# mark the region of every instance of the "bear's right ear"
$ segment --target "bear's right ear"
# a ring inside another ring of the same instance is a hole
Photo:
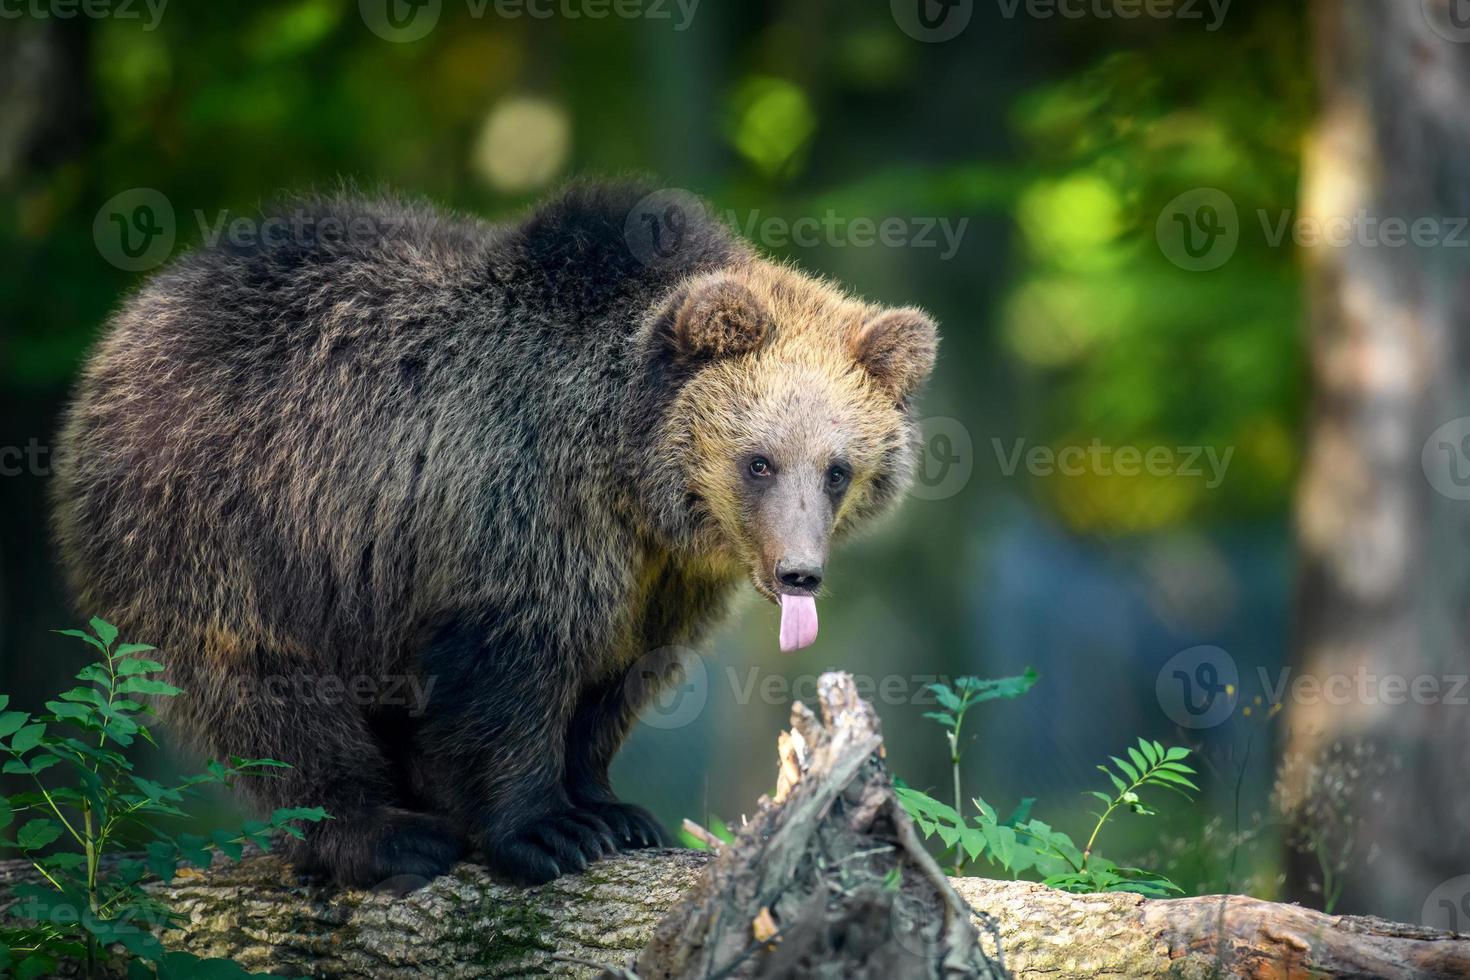
[[[691,366],[748,353],[762,346],[773,329],[773,320],[764,304],[749,288],[726,276],[697,279],[675,293],[655,324],[655,343],[665,355],[680,363]]]

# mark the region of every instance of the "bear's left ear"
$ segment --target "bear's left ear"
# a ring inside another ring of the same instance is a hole
[[[936,325],[927,314],[915,307],[881,310],[871,315],[858,326],[850,339],[850,350],[854,358],[872,378],[891,392],[897,401],[903,403],[927,380],[935,364],[938,340]]]
[[[697,279],[682,288],[672,297],[655,325],[656,343],[672,359],[686,365],[695,365],[751,352],[765,343],[773,328],[773,320],[763,303],[748,287],[726,276],[717,275]]]

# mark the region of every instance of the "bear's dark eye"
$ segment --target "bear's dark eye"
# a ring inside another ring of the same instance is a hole
[[[773,470],[768,460],[763,457],[754,457],[749,464],[749,470],[752,476],[759,478],[767,478],[773,475]]]
[[[845,489],[851,478],[851,473],[846,467],[839,464],[834,464],[827,470],[827,486],[830,491],[836,492]]]

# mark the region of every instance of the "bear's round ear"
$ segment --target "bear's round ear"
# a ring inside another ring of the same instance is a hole
[[[745,354],[763,345],[773,329],[773,320],[764,303],[747,287],[726,276],[695,280],[677,292],[669,302],[656,328],[658,345],[676,361],[692,364]]]
[[[927,380],[935,364],[938,340],[937,327],[927,314],[915,307],[882,310],[871,315],[859,324],[850,341],[850,350],[854,358],[873,379],[892,393],[897,401],[904,402]]]

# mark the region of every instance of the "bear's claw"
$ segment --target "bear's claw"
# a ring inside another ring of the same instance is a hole
[[[611,802],[593,806],[589,808],[612,832],[621,849],[633,849],[670,846],[669,836],[659,822],[645,809],[637,805],[620,802]]]
[[[590,812],[569,809],[529,820],[523,825],[508,833],[486,842],[484,849],[489,866],[519,884],[528,885],[543,884],[564,874],[584,871],[591,862],[616,851],[614,834],[607,824]]]

